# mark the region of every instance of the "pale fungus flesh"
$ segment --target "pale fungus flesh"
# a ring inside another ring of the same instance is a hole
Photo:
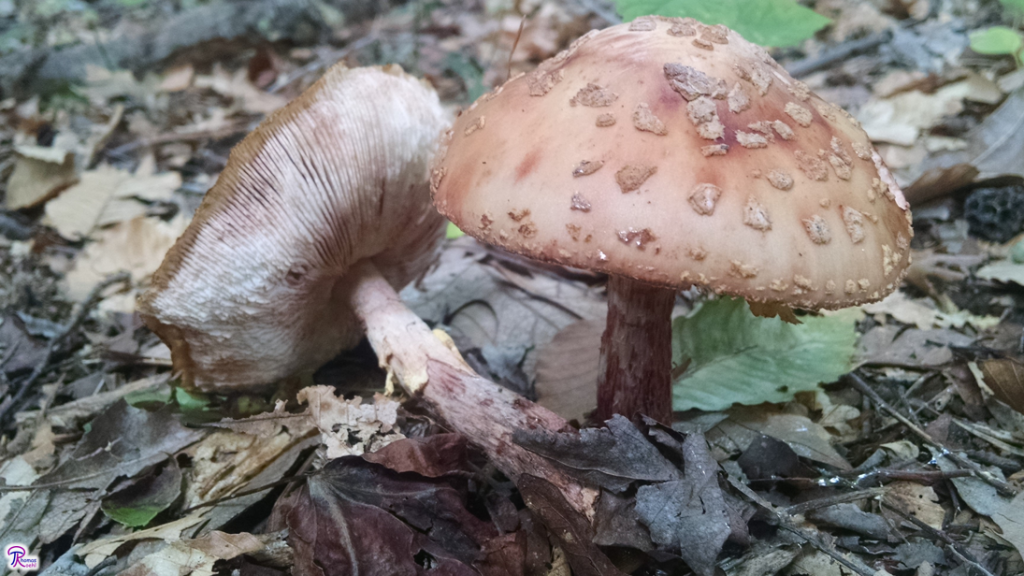
[[[670,312],[676,291],[698,285],[710,292],[745,297],[757,310],[836,309],[878,300],[899,286],[910,257],[911,219],[906,199],[859,124],[845,111],[825,101],[790,76],[762,49],[722,26],[708,27],[692,19],[652,18],[589,33],[529,74],[514,78],[461,113],[435,161],[432,180],[434,203],[444,215],[478,239],[536,259],[609,273],[610,312],[602,353],[604,376],[599,385],[598,419],[638,411],[663,420],[670,417]],[[615,97],[599,108],[575,105],[572,99],[592,85]],[[463,129],[486,115],[486,127],[467,135]],[[606,124],[600,119],[609,115],[632,120]],[[587,211],[572,199],[586,198]]]

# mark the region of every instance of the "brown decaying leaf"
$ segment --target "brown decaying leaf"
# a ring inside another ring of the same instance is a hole
[[[1024,413],[1024,365],[1012,359],[991,359],[977,362],[984,375],[984,380],[997,398],[1018,412]]]
[[[95,169],[83,172],[79,182],[46,204],[44,223],[53,227],[65,238],[76,240],[88,237],[94,228],[132,219],[145,215],[147,206],[134,198],[140,198],[147,201],[169,201],[173,192],[183,183],[180,174],[172,172],[157,175],[133,174],[102,164]]]
[[[7,183],[7,192],[5,198],[5,207],[10,210],[14,210],[38,206],[56,196],[79,180],[75,168],[73,154],[64,153],[63,160],[52,161],[21,155],[17,157],[14,170]]]
[[[446,329],[463,350],[498,344],[507,348],[542,350],[561,329],[583,318],[604,321],[607,311],[604,299],[594,290],[580,282],[570,281],[542,271],[528,270],[493,258],[472,238],[464,237],[450,243],[442,253],[436,266],[420,281],[402,291],[402,298],[416,314],[427,321],[447,324]],[[530,351],[522,365],[527,376],[533,377],[538,353]]]
[[[160,462],[203,437],[204,431],[186,428],[167,410],[150,412],[132,407],[123,400],[119,400],[92,421],[92,427],[75,448],[70,457],[54,470],[38,479],[34,485],[58,484],[63,488],[105,488],[118,476],[132,477],[147,467]]]
[[[289,530],[289,543],[295,551],[295,576],[346,574],[391,576],[397,574],[478,574],[501,576],[520,574],[525,555],[525,538],[513,541],[499,535],[493,525],[477,518],[467,511],[460,493],[444,480],[430,479],[414,474],[401,474],[354,456],[331,460],[322,470],[310,477],[304,487],[278,502],[273,523],[283,523]]]
[[[577,433],[567,433],[559,434],[541,430],[517,430],[513,437],[515,443],[531,451],[556,462],[571,473],[587,479],[592,483],[615,492],[623,492],[633,481],[664,481],[678,479],[681,473],[636,428],[629,420],[620,415],[616,415],[605,423],[607,427],[582,429]]]
[[[307,412],[310,420],[321,432],[321,440],[325,447],[328,459],[349,455],[357,455],[377,450],[396,440],[403,438],[396,428],[398,402],[381,394],[375,394],[372,403],[366,403],[358,396],[350,400],[337,396],[334,387],[320,385],[303,388],[297,395],[298,401],[309,405]]]
[[[133,285],[147,280],[159,265],[164,255],[184,230],[188,223],[186,219],[179,216],[169,222],[164,222],[156,218],[138,218],[120,223],[94,234],[94,242],[89,244],[78,256],[74,268],[66,276],[69,297],[74,300],[80,300],[99,282],[110,275],[122,271],[131,272]],[[108,298],[100,308],[110,311],[134,312],[135,294],[128,294],[126,298],[120,299]]]
[[[175,541],[168,546],[146,556],[132,566],[119,573],[124,576],[211,576],[218,572],[213,568],[218,561],[227,560],[246,554],[252,555],[266,548],[268,536],[257,536],[248,533],[230,534],[214,531],[195,539]]]
[[[1002,175],[1024,176],[1024,88],[1018,88],[991,114],[980,124],[966,134],[965,139],[968,143],[968,149],[938,155],[925,160],[920,167],[924,172],[907,190],[907,196],[923,201],[938,196],[928,188],[936,185],[943,191],[952,191],[948,183],[952,182],[961,185]]]
[[[429,478],[438,478],[449,474],[467,471],[467,443],[464,437],[457,434],[449,433],[432,435],[424,438],[407,438],[395,441],[380,449],[363,455],[364,460],[382,465],[396,472],[413,472]]]
[[[915,517],[936,529],[941,529],[944,523],[945,511],[939,503],[939,498],[933,488],[908,481],[898,481],[887,485],[885,497],[886,501],[905,512]],[[898,523],[903,521],[897,516],[890,517]],[[890,516],[890,514],[886,513],[883,508],[883,515]]]
[[[570,507],[565,501],[557,487],[541,478],[524,474],[517,485],[527,506],[545,525],[553,537],[557,540],[576,576],[624,576],[593,541],[593,533],[588,520]]]
[[[83,559],[87,567],[93,568],[110,556],[120,547],[126,543],[153,540],[172,542],[179,541],[184,533],[203,521],[203,515],[200,510],[174,521],[150,528],[125,534],[117,534],[98,539],[87,543],[75,551],[75,555]]]
[[[600,373],[600,344],[605,325],[603,320],[582,320],[567,326],[557,333],[550,343],[541,349],[538,356],[536,389],[538,396],[538,403],[569,420],[585,421],[586,414],[596,408],[597,384]]]

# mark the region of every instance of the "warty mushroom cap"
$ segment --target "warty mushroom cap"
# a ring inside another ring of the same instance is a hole
[[[844,307],[882,298],[898,286],[910,259],[911,218],[907,201],[857,121],[842,109],[823,100],[786,73],[765,50],[721,25],[707,26],[692,19],[647,17],[582,36],[565,51],[480,98],[455,120],[430,175],[435,206],[469,235],[531,257],[684,289],[693,285],[759,302],[814,309]]]
[[[447,119],[434,90],[395,66],[350,69],[338,64],[293,102],[268,117],[234,149],[215,186],[207,193],[191,224],[167,255],[139,305],[147,325],[170,346],[175,369],[182,372],[184,381],[204,389],[233,389],[265,384],[319,365],[360,340],[363,330],[338,293],[347,269],[361,259],[370,259],[392,286],[401,288],[425,270],[441,238],[443,220],[431,206],[427,186],[427,168]]]

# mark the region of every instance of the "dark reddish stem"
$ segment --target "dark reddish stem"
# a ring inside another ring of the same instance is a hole
[[[608,284],[608,310],[607,323],[601,345],[601,379],[598,385],[598,405],[595,417],[601,422],[616,414],[631,418],[638,412],[664,423],[671,423],[671,316],[676,294],[675,290],[658,287],[621,276],[610,276]]]

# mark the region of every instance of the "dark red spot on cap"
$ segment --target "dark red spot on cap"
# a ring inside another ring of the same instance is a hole
[[[534,170],[540,158],[540,150],[533,150],[525,156],[523,160],[516,166],[516,173],[515,182],[519,182]]]

